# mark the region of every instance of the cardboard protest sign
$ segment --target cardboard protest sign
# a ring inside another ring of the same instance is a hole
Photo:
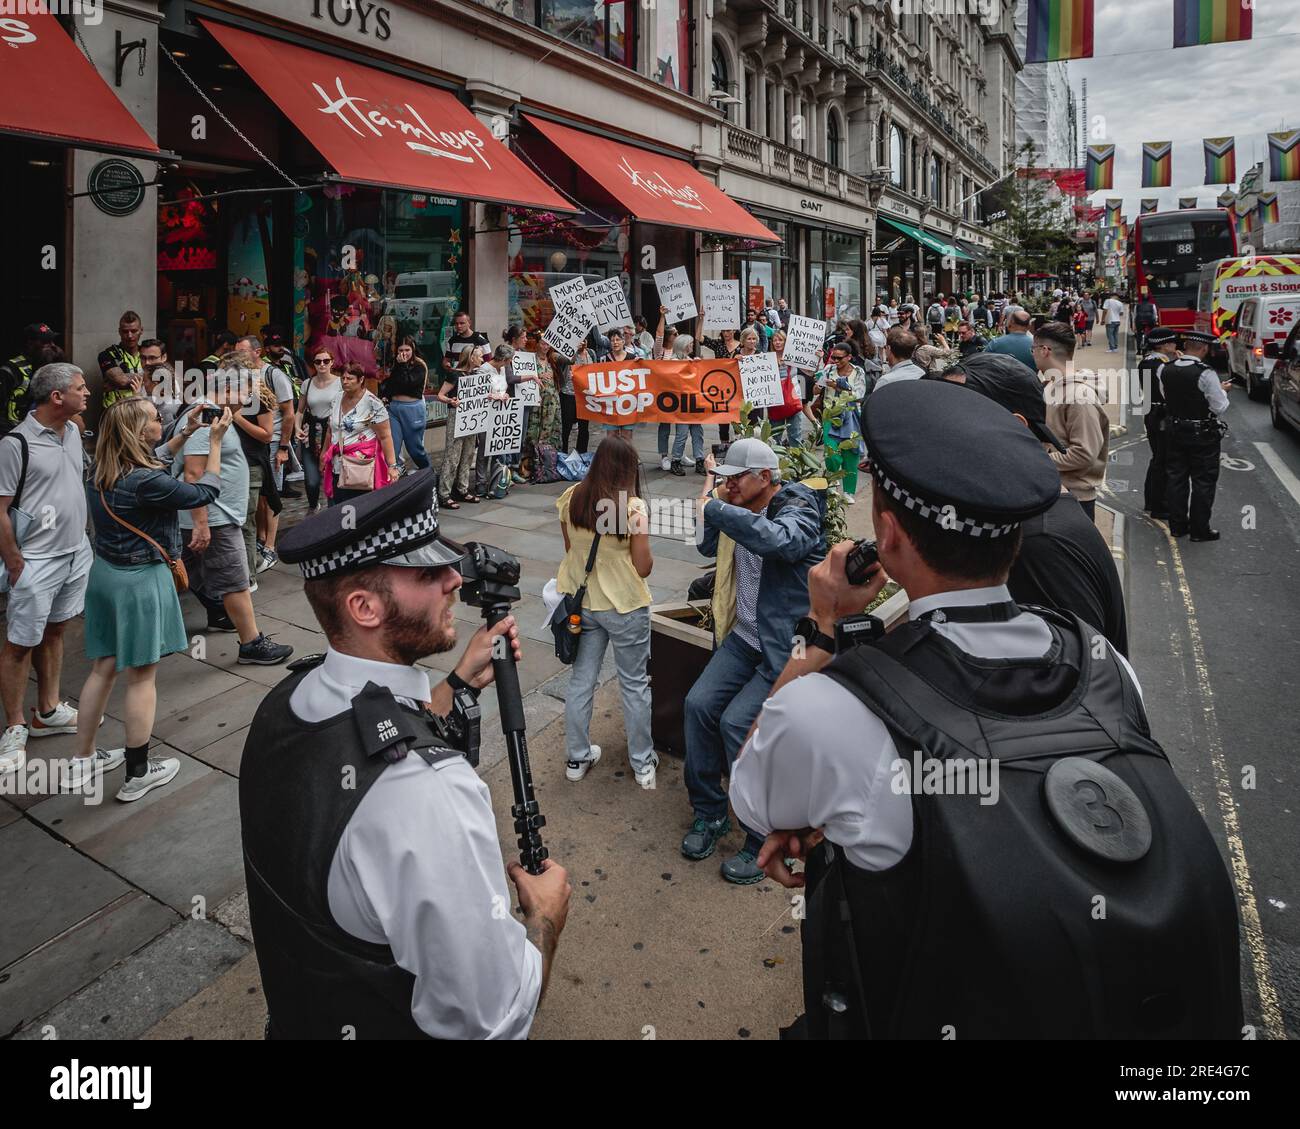
[[[707,332],[711,330],[732,329],[738,330],[743,321],[740,308],[740,280],[705,280],[702,284],[703,318],[702,331]]]
[[[579,306],[568,309],[557,309],[550,323],[544,331],[542,339],[545,344],[567,358],[574,356],[578,346],[586,336],[594,323],[594,316],[589,317]]]
[[[743,392],[743,398],[755,408],[763,408],[781,405],[784,401],[779,369],[775,355],[769,352],[737,357]]]
[[[522,448],[524,429],[524,405],[517,396],[506,402],[492,401],[488,410],[489,420],[485,438],[484,453],[488,458],[520,452]]]
[[[619,276],[613,276],[587,287],[586,296],[593,309],[596,327],[604,332],[633,325],[633,320]]]
[[[784,362],[801,368],[814,369],[820,366],[822,359],[821,354],[826,336],[826,327],[823,321],[795,314],[790,317],[783,357]]]
[[[540,374],[536,354],[527,352],[517,351],[512,359],[513,371],[517,377],[536,377]],[[540,385],[534,380],[523,380],[515,386],[515,392],[524,406],[540,407]]]
[[[460,374],[456,394],[458,401],[452,438],[457,439],[484,432],[489,427],[490,403],[490,376],[485,373],[474,372]]]
[[[580,310],[583,316],[588,317],[588,328],[594,323],[595,319],[591,303],[587,297],[587,285],[585,279],[580,276],[549,288],[549,294],[556,312],[563,311]]]
[[[737,423],[743,398],[737,360],[724,360],[672,361],[633,360],[574,366],[573,375],[578,418],[620,425],[638,422]]]
[[[691,287],[690,277],[685,267],[681,266],[657,273],[653,276],[660,300],[661,305],[667,307],[666,323],[671,324],[694,319],[698,314]]]

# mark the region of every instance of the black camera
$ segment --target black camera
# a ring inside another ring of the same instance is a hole
[[[856,542],[845,561],[845,574],[850,584],[861,585],[866,583],[879,566],[879,561],[876,542],[864,539]]]
[[[465,546],[467,553],[458,566],[463,579],[460,597],[465,604],[479,608],[504,603],[514,603],[522,598],[517,586],[521,575],[520,559],[497,547],[469,541]]]
[[[222,409],[212,406],[205,406],[200,409],[199,419],[202,424],[209,425],[219,419],[222,414]]]

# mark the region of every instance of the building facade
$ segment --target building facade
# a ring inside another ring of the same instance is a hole
[[[945,6],[802,0],[687,0],[596,4],[566,0],[111,0],[94,28],[64,18],[63,30],[162,152],[156,161],[98,151],[91,140],[40,136],[0,124],[0,159],[19,173],[2,189],[18,213],[35,217],[1,297],[0,345],[12,347],[29,321],[54,323],[71,357],[90,372],[128,307],[185,363],[204,356],[217,329],[254,333],[270,321],[289,326],[303,349],[327,340],[341,359],[382,367],[396,339],[410,334],[428,359],[437,360],[454,310],[467,306],[477,327],[496,339],[507,323],[544,324],[552,314],[547,289],[564,279],[619,277],[633,313],[657,314],[654,273],[684,265],[693,280],[738,278],[749,306],[784,298],[795,311],[829,319],[867,315],[875,299],[1006,286],[994,239],[978,219],[978,193],[1013,168],[1017,53],[1009,0]],[[380,134],[428,157],[423,174],[393,171],[390,149],[376,150]],[[416,113],[405,82],[437,94],[453,130]],[[144,192],[138,203],[118,182],[134,169]]]

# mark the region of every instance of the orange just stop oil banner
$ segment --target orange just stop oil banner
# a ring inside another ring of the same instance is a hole
[[[737,423],[743,396],[738,364],[734,359],[670,361],[631,360],[574,366],[573,379],[578,418],[619,426],[641,422],[672,423]]]

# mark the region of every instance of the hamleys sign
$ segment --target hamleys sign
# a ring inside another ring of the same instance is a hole
[[[475,129],[436,129],[427,122],[419,110],[408,102],[398,105],[377,103],[346,90],[343,79],[336,75],[329,91],[313,80],[312,87],[323,101],[318,112],[335,118],[343,127],[359,137],[383,138],[389,136],[401,137],[408,149],[424,155],[472,164],[477,160],[487,169],[492,169],[484,141]]]
[[[674,186],[658,171],[646,174],[633,167],[628,157],[624,155],[617,166],[628,178],[632,185],[656,199],[663,199],[684,209],[699,212],[706,212],[710,210],[696,189],[688,185]]]

